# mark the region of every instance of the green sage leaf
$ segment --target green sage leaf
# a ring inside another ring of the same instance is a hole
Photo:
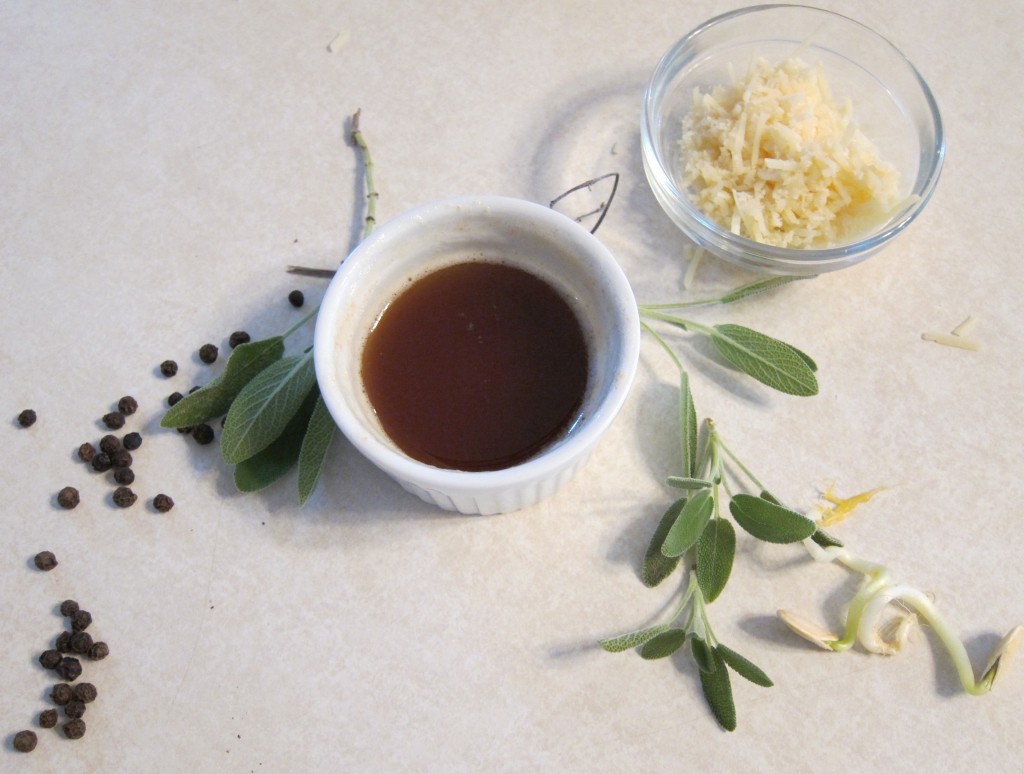
[[[266,448],[280,435],[302,404],[315,380],[312,352],[303,355],[285,358],[274,363],[262,371],[244,387],[231,405],[221,439],[222,456],[227,464],[237,464]]]
[[[811,536],[811,538],[815,543],[824,548],[833,547],[841,547],[844,545],[842,541],[832,535],[819,527],[818,527]]]
[[[223,415],[228,412],[232,402],[241,390],[258,374],[283,356],[284,344],[281,335],[272,338],[241,344],[233,350],[225,366],[224,372],[217,378],[197,391],[186,396],[167,411],[160,423],[162,427],[173,428],[195,425]]]
[[[751,535],[763,541],[781,544],[797,542],[811,536],[818,529],[813,521],[796,512],[758,497],[746,494],[737,494],[730,501],[730,511],[738,524]]]
[[[658,625],[635,631],[613,638],[600,640],[599,645],[607,652],[618,653],[640,646],[669,629],[669,624],[660,624]]]
[[[318,396],[304,435],[299,456],[298,490],[300,507],[306,502],[315,489],[323,470],[327,454],[336,432],[336,425],[317,389]]]
[[[694,634],[690,639],[691,654],[694,660],[701,672],[713,672],[716,668],[713,652],[704,639]]]
[[[735,531],[730,522],[722,518],[715,518],[710,520],[702,532],[697,545],[696,574],[699,587],[706,601],[710,603],[720,595],[727,583],[730,576],[735,554],[736,540]]]
[[[298,460],[307,426],[320,392],[314,384],[301,406],[278,437],[266,447],[237,465],[234,472],[234,480],[239,491],[248,493],[257,491],[274,483],[289,472]]]
[[[719,643],[715,650],[722,661],[742,677],[755,684],[762,687],[773,687],[773,682],[762,669],[741,655],[723,644]]]
[[[675,488],[691,490],[709,488],[713,485],[713,482],[707,480],[695,478],[674,476],[670,476],[667,480],[667,484]]]
[[[661,518],[648,546],[643,562],[641,578],[645,586],[654,587],[658,585],[668,577],[676,569],[681,557],[667,557],[661,550],[669,530],[675,522],[688,500],[684,497],[677,500],[670,505]]]
[[[810,396],[818,393],[818,385],[814,372],[804,359],[792,346],[766,335],[742,326],[731,324],[713,325],[711,339],[722,356],[736,367],[762,383],[784,393],[799,396]]]
[[[812,372],[817,372],[818,368],[817,364],[811,357],[801,350],[792,345],[787,343],[786,345],[806,363]]]
[[[696,475],[698,438],[698,429],[695,408],[689,384],[689,378],[686,370],[680,370],[680,419],[682,462],[682,470],[685,477],[692,477]]]
[[[737,288],[731,291],[719,299],[719,303],[724,304],[731,303],[751,296],[769,291],[777,287],[808,278],[800,276],[787,275],[756,281]]]
[[[714,504],[710,490],[705,489],[698,492],[688,501],[671,527],[662,546],[662,551],[666,557],[680,557],[696,543],[709,519],[713,510]]]
[[[677,628],[671,628],[646,641],[640,651],[641,657],[648,660],[660,659],[670,656],[680,649],[687,639],[688,635],[687,631]]]
[[[737,725],[737,719],[735,705],[728,671],[720,654],[713,650],[711,655],[716,667],[713,671],[700,670],[700,679],[704,695],[716,719],[725,730],[734,731]]]
[[[759,497],[773,504],[777,505],[781,505],[781,502],[772,494],[766,490],[761,491]]]

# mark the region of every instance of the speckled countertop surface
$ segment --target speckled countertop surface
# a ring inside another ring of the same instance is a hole
[[[646,341],[634,389],[611,433],[579,476],[553,499],[514,515],[474,519],[445,514],[408,496],[341,442],[332,449],[325,483],[300,511],[291,479],[259,496],[239,496],[217,453],[157,427],[164,397],[219,372],[197,362],[195,349],[243,327],[258,337],[278,333],[298,318],[284,298],[296,286],[315,304],[324,284],[284,274],[286,264],[334,265],[353,247],[361,219],[361,167],[345,136],[347,117],[358,107],[376,165],[381,220],[443,195],[497,193],[544,202],[595,174],[618,171],[622,187],[598,235],[620,260],[641,302],[682,298],[684,240],[658,208],[642,176],[638,137],[640,91],[661,53],[692,26],[736,4],[704,1],[432,3],[396,2],[8,2],[0,5],[0,377],[5,424],[0,479],[0,678],[0,769],[14,771],[783,771],[1016,771],[1023,751],[1024,669],[1010,669],[988,697],[965,696],[945,655],[927,633],[898,657],[824,653],[795,640],[773,617],[777,607],[799,609],[833,626],[854,585],[843,570],[812,564],[799,547],[766,547],[741,538],[734,578],[711,612],[720,638],[759,663],[777,682],[769,691],[735,681],[739,730],[722,733],[706,710],[692,663],[602,653],[594,641],[652,621],[673,591],[642,587],[637,572],[649,535],[671,494],[662,481],[676,470],[674,373],[662,351]],[[922,218],[887,251],[859,266],[701,317],[759,327],[810,352],[820,364],[821,394],[805,400],[774,394],[729,371],[705,348],[685,349],[699,413],[712,416],[731,445],[788,502],[809,509],[830,483],[844,494],[888,487],[836,530],[858,554],[887,563],[900,579],[933,593],[978,665],[1002,633],[1024,620],[1019,509],[1024,436],[1019,212],[1024,200],[1021,142],[1024,7],[1017,3],[891,2],[823,2],[885,32],[925,74],[943,111],[949,151],[940,186]],[[101,696],[87,711],[88,733],[77,743],[45,730],[30,757],[12,751],[13,732],[34,725],[52,679],[34,660],[63,625],[54,606],[71,596],[88,608],[112,656],[85,669]],[[109,504],[111,487],[72,458],[79,444],[103,435],[96,419],[128,392],[143,406],[128,426],[146,436],[135,463],[140,502],[125,512]],[[921,332],[946,330],[976,316],[977,353],[923,342]],[[699,272],[694,293],[732,286],[748,276],[711,264]],[[79,487],[83,503],[71,513],[57,509],[53,495],[65,484]],[[61,564],[47,575],[31,567],[34,553],[54,550]],[[145,504],[159,490],[172,494],[177,507],[161,516]],[[173,381],[155,372],[165,357],[183,365]],[[39,422],[23,431],[13,418],[28,406]]]

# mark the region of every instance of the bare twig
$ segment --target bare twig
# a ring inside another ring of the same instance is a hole
[[[583,189],[592,190],[593,185],[609,178],[613,178],[612,190],[607,200],[600,203],[596,209],[574,218],[577,223],[588,217],[600,213],[598,220],[591,229],[590,233],[595,233],[602,223],[615,196],[619,182],[620,175],[616,172],[611,172],[589,180],[575,186],[566,191],[551,201],[549,207],[553,208],[557,203],[571,194]]]

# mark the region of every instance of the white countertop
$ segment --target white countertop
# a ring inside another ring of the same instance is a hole
[[[598,235],[619,259],[642,303],[702,296],[750,277],[709,263],[686,296],[684,239],[658,208],[641,171],[638,132],[641,89],[662,52],[697,23],[738,4],[649,2],[123,2],[0,2],[0,377],[7,422],[0,478],[1,735],[0,769],[54,771],[809,771],[1016,771],[1023,753],[1024,663],[1011,664],[989,696],[963,694],[949,660],[927,632],[899,657],[824,653],[795,639],[775,619],[776,608],[796,608],[834,626],[854,583],[841,569],[813,564],[799,546],[766,546],[741,536],[733,580],[711,610],[717,635],[763,667],[777,684],[767,691],[734,678],[739,730],[723,733],[706,708],[692,661],[605,654],[594,641],[654,621],[676,587],[644,588],[637,573],[649,536],[672,494],[663,480],[678,470],[673,367],[655,343],[645,340],[636,383],[621,415],[582,473],[553,499],[516,514],[476,519],[443,513],[403,492],[341,440],[331,450],[326,481],[302,510],[295,504],[294,477],[259,495],[238,495],[215,446],[202,447],[158,427],[164,397],[218,374],[232,330],[273,336],[299,318],[285,296],[300,287],[313,305],[325,283],[285,274],[286,265],[335,266],[354,245],[362,216],[362,167],[346,136],[348,118],[358,107],[376,166],[380,220],[441,196],[492,192],[546,203],[570,186],[605,172],[621,173],[620,190]],[[949,150],[940,186],[922,217],[886,251],[863,264],[731,308],[700,311],[702,321],[746,323],[801,347],[820,363],[820,395],[788,398],[736,374],[679,335],[700,416],[712,416],[730,445],[788,503],[809,509],[830,483],[843,495],[887,487],[834,531],[858,554],[887,563],[901,580],[933,593],[979,668],[995,641],[1024,618],[1020,516],[1024,377],[1019,234],[1024,8],[1020,3],[822,2],[884,32],[928,79],[942,111]],[[89,610],[112,655],[85,668],[99,692],[80,742],[37,728],[40,746],[28,757],[12,751],[13,733],[33,727],[53,679],[35,661],[63,626],[54,606],[71,596]],[[145,437],[136,457],[138,504],[124,512],[109,503],[111,486],[73,459],[78,445],[104,434],[97,420],[125,393],[143,406],[127,425]],[[921,341],[922,331],[948,331],[970,315],[976,318],[977,353]],[[82,490],[81,506],[62,512],[53,497],[66,484]],[[215,367],[201,365],[193,353],[208,340],[223,348]],[[174,496],[175,510],[160,516],[144,503],[160,490]],[[50,574],[34,570],[31,557],[49,548],[61,563]],[[172,381],[155,372],[166,357],[183,366]],[[30,406],[40,419],[26,431],[13,418]]]

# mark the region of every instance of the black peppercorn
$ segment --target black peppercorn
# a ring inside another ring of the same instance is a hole
[[[291,304],[293,306],[297,308],[302,307],[304,303],[304,294],[299,290],[292,290],[288,295],[288,300]]]
[[[105,414],[102,418],[103,423],[109,428],[115,430],[121,429],[125,423],[125,417],[119,410]]]
[[[125,435],[122,442],[123,444],[123,448],[129,451],[136,451],[142,444],[142,436],[137,432],[132,432]]]
[[[111,468],[111,457],[105,453],[101,452],[92,457],[91,465],[95,472],[105,472]]]
[[[190,389],[188,394],[190,395],[196,392],[201,389],[201,386],[197,385],[195,386],[194,386]]]
[[[33,751],[37,744],[37,736],[32,730],[23,730],[14,735],[13,746],[16,751],[25,753]]]
[[[48,729],[56,727],[58,717],[57,709],[50,708],[40,712],[38,719],[39,727]]]
[[[80,631],[72,634],[69,640],[69,644],[72,652],[79,654],[87,654],[93,643],[92,637],[88,632]]]
[[[191,434],[193,430],[193,426],[182,426],[177,428],[176,428],[178,433],[184,435]]]
[[[199,359],[206,364],[211,364],[216,361],[218,354],[218,349],[213,343],[208,343],[201,346],[198,352]]]
[[[178,402],[184,397],[180,392],[175,391],[171,394],[166,399],[168,406],[174,406]]]
[[[64,712],[67,718],[78,719],[84,716],[86,709],[85,703],[77,699],[73,699],[64,706]]]
[[[63,657],[59,650],[53,649],[49,649],[41,653],[38,659],[41,666],[46,669],[55,669],[61,662]]]
[[[59,564],[53,552],[49,551],[43,551],[36,554],[34,558],[34,563],[37,568],[44,571],[49,571],[55,568]]]
[[[111,455],[111,464],[114,469],[122,469],[131,467],[133,460],[131,453],[121,448],[120,450]]]
[[[165,513],[171,510],[174,506],[174,502],[172,498],[165,494],[162,493],[155,496],[153,500],[153,505],[154,509],[161,513]]]
[[[99,442],[99,447],[100,451],[108,455],[112,455],[121,449],[122,445],[120,439],[116,436],[112,434],[107,434],[102,437]]]
[[[82,609],[78,609],[71,617],[71,624],[73,632],[79,632],[84,631],[91,625],[92,621],[91,613]]]
[[[73,699],[73,689],[69,684],[63,683],[57,683],[50,692],[50,697],[54,704],[61,706],[66,705],[69,701]]]
[[[96,454],[96,448],[90,443],[86,442],[81,445],[78,450],[78,458],[84,462],[91,462]]]
[[[121,508],[128,508],[136,502],[138,496],[127,486],[120,486],[113,492],[112,499],[114,504]]]
[[[87,655],[90,660],[96,661],[105,659],[109,654],[109,647],[104,641],[98,641],[90,648]]]
[[[72,632],[63,631],[55,640],[53,648],[63,654],[72,652],[71,645],[71,640]]]
[[[21,427],[25,428],[29,427],[36,422],[37,418],[36,412],[31,409],[27,409],[20,412],[17,418],[18,423]]]
[[[74,599],[65,599],[60,606],[60,611],[63,616],[70,617],[79,611],[79,604]]]
[[[214,439],[214,431],[210,425],[204,423],[195,426],[192,431],[192,435],[196,442],[202,445],[210,444]]]
[[[117,406],[120,412],[125,415],[132,415],[138,410],[138,402],[134,397],[126,395],[119,399]]]
[[[63,656],[55,669],[56,673],[62,678],[68,682],[72,682],[78,678],[82,672],[82,667],[80,662],[77,658],[69,656]]]
[[[231,349],[235,349],[239,345],[250,342],[252,337],[245,331],[234,331],[229,338],[229,345]]]
[[[178,366],[176,362],[172,360],[165,360],[160,365],[160,371],[163,376],[168,377],[172,377],[178,372]]]
[[[57,497],[57,502],[62,508],[69,509],[73,509],[79,504],[80,500],[79,491],[75,488],[70,486],[66,486],[59,491]]]
[[[71,720],[64,724],[63,729],[65,736],[69,739],[76,740],[82,738],[86,731],[86,724],[81,718],[77,718]]]
[[[73,688],[73,692],[74,698],[84,703],[90,703],[96,699],[98,694],[97,690],[94,684],[86,682],[77,684]]]
[[[133,471],[130,467],[125,467],[123,468],[115,469],[113,475],[114,480],[118,485],[125,486],[131,485],[135,479],[135,475]]]

